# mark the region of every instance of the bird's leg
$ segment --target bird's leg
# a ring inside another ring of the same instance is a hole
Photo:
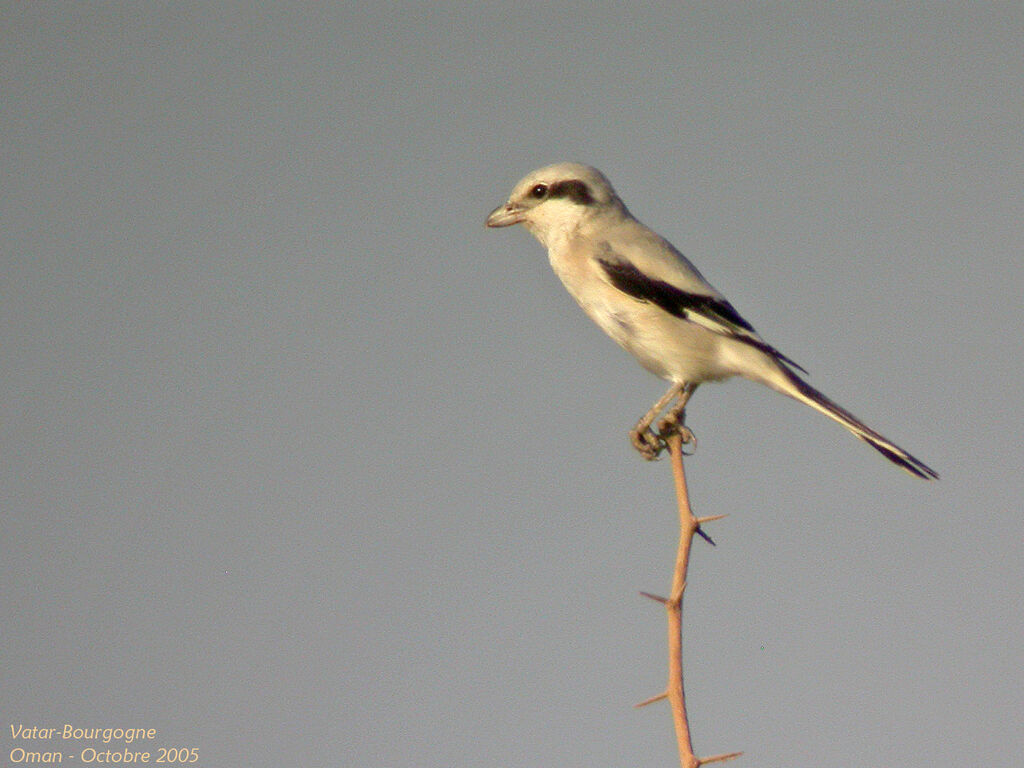
[[[651,429],[651,425],[665,407],[674,400],[685,393],[688,385],[676,383],[670,388],[638,422],[630,434],[630,440],[638,452],[646,459],[650,461],[656,460],[661,452],[666,447],[663,439]],[[686,400],[690,396],[686,395]]]
[[[677,433],[681,436],[683,445],[693,445],[691,453],[696,450],[696,438],[692,431],[685,424],[685,409],[689,399],[697,388],[697,384],[684,384],[679,398],[658,425],[659,438],[663,443],[672,433]]]

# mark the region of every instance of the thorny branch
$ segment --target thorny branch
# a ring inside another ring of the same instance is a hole
[[[695,757],[686,709],[682,661],[682,598],[685,590],[691,544],[695,533],[706,537],[700,525],[725,516],[698,518],[693,515],[690,505],[683,463],[683,444],[692,441],[692,434],[683,425],[683,410],[693,388],[683,389],[678,403],[672,410],[673,417],[664,419],[659,425],[659,435],[666,443],[670,454],[678,505],[680,533],[670,595],[666,599],[647,593],[642,594],[665,605],[668,621],[668,682],[666,691],[638,704],[642,706],[664,699],[669,701],[673,716],[681,768],[697,768],[702,765],[729,760],[739,756],[741,752],[726,753],[702,758]]]

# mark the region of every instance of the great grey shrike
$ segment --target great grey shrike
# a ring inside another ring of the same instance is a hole
[[[632,216],[600,170],[578,163],[559,163],[533,171],[516,184],[507,202],[488,215],[487,227],[503,227],[520,223],[547,248],[551,266],[574,299],[595,322],[645,368],[674,385],[630,433],[635,447],[648,459],[656,458],[665,444],[649,427],[660,411],[678,397],[683,405],[691,392],[702,382],[722,380],[737,375],[766,385],[825,414],[908,472],[924,479],[939,477],[934,470],[872,429],[804,381],[796,372],[805,370],[762,339],[723,296],[672,245]]]

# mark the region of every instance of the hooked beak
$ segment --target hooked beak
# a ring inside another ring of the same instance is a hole
[[[518,208],[510,202],[500,206],[490,213],[486,221],[486,226],[491,227],[503,227],[512,225],[523,221],[523,217],[524,211]]]

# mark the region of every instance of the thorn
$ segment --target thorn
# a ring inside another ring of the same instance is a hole
[[[660,603],[665,604],[669,601],[666,598],[646,592],[642,591],[639,594],[645,597]]]
[[[668,694],[667,692],[663,692],[645,700],[639,703],[634,705],[634,708],[641,708],[648,705],[662,700],[667,698]]]
[[[717,546],[711,538],[702,528],[702,524],[719,520],[729,516],[725,514],[721,515],[717,515],[694,518],[695,524],[694,532],[702,537],[706,541],[713,546]]]
[[[711,538],[706,532],[705,533],[699,524],[694,529],[695,533],[701,537],[712,546],[716,546],[715,542]]]
[[[732,753],[726,753],[704,758],[698,758],[697,764],[698,766],[716,762],[722,762],[734,759],[743,755],[743,752],[734,752]]]
[[[709,522],[720,520],[728,517],[728,513],[719,515],[708,516],[697,518],[697,522],[698,526],[704,523]]]

